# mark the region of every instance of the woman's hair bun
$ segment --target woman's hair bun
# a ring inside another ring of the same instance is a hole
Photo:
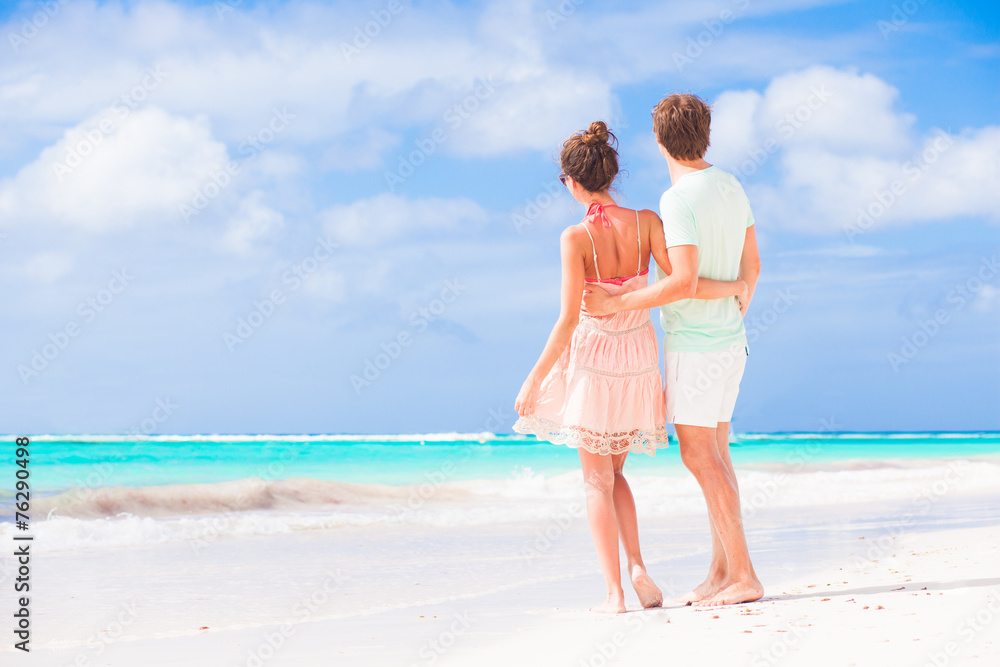
[[[584,144],[588,146],[595,146],[602,143],[607,144],[609,137],[609,131],[607,125],[602,121],[595,121],[590,124],[587,131],[582,134],[581,138]]]
[[[564,142],[560,158],[560,165],[564,174],[569,176],[587,191],[596,193],[602,192],[610,187],[618,172],[617,139],[603,121],[595,121],[590,124],[587,130],[578,131]]]

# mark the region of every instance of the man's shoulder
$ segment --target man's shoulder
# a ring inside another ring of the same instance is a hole
[[[683,181],[683,179],[679,183],[670,187],[662,193],[659,204],[661,211],[665,209],[675,208],[678,206],[689,207],[689,202],[685,192],[680,186]]]
[[[720,195],[724,196],[735,196],[741,199],[748,199],[742,185],[738,178],[734,174],[716,167],[712,167],[712,181]]]
[[[684,243],[695,242],[691,240],[692,235],[689,228],[696,226],[696,219],[695,210],[690,201],[675,185],[664,192],[661,196],[659,204],[659,211],[668,245],[672,245],[670,239],[678,240],[677,234],[671,231],[681,228],[685,230],[681,235],[686,239]]]

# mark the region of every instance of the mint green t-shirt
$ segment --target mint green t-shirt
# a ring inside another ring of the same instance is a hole
[[[698,245],[698,276],[730,282],[738,278],[746,231],[754,222],[748,199],[738,180],[732,175],[711,165],[705,169],[682,176],[661,197],[660,210],[667,247],[682,245]],[[747,345],[745,331],[737,300],[733,298],[705,300],[691,298],[670,303],[661,307],[661,323],[665,332],[664,351],[718,351],[738,344]],[[666,276],[658,265],[655,272],[659,280]]]

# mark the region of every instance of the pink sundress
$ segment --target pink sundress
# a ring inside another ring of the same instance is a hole
[[[562,444],[600,454],[617,454],[627,451],[655,455],[656,448],[668,446],[663,388],[655,330],[647,308],[622,312],[602,317],[591,317],[581,312],[579,322],[571,341],[542,383],[533,415],[517,419],[512,429],[518,433],[531,434],[555,444]],[[648,268],[630,277],[603,279],[587,280],[590,284],[598,284],[611,294],[623,294],[646,286]],[[588,211],[588,219],[597,218],[591,212],[596,203]],[[597,270],[596,244],[594,245],[594,263]],[[584,227],[593,242],[585,217]],[[639,222],[637,210],[636,215],[638,237]]]

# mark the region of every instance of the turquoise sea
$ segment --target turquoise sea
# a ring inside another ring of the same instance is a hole
[[[584,498],[577,452],[524,436],[483,433],[374,436],[32,436],[30,446],[31,528],[48,550],[100,548],[201,540],[305,531],[399,530],[559,520],[582,513]],[[992,495],[1000,483],[1000,433],[848,434],[740,434],[731,440],[746,515],[759,511],[846,504],[903,508],[915,512],[946,497],[993,505]],[[642,515],[650,519],[688,516],[704,511],[704,499],[694,478],[684,469],[675,442],[654,457],[633,453],[624,468]],[[14,467],[8,467],[8,483],[0,485],[0,539],[15,534],[13,499]]]
[[[506,479],[529,472],[549,477],[579,469],[576,450],[541,442],[530,436],[481,434],[426,434],[379,436],[215,436],[37,436],[32,438],[31,469],[34,492],[43,495],[61,492],[75,486],[142,486],[198,483],[207,484],[250,478],[270,480],[298,477],[362,484],[411,485],[446,476],[449,481]],[[732,438],[731,450],[736,467],[786,467],[796,470],[867,467],[893,461],[1000,456],[1000,433],[848,434],[796,434],[741,434]],[[653,456],[631,454],[626,468],[634,474],[685,475],[675,440],[670,445]]]

